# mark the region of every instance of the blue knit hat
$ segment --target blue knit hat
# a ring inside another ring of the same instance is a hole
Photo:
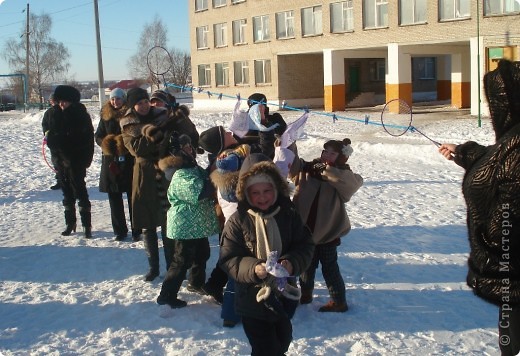
[[[126,93],[123,89],[119,88],[114,88],[110,93],[110,99],[114,98],[119,98],[123,100],[124,101],[126,101]]]

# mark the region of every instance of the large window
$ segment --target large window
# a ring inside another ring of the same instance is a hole
[[[208,48],[208,26],[202,26],[196,28],[196,32],[197,48],[199,49],[203,49]]]
[[[233,43],[234,45],[245,44],[246,42],[245,35],[245,31],[247,24],[247,20],[245,19],[239,19],[241,20],[236,20],[232,22],[233,39]]]
[[[214,8],[221,7],[226,5],[226,1],[228,0],[213,0],[213,6]]]
[[[388,0],[363,0],[364,24],[364,28],[371,28],[388,27]]]
[[[254,64],[255,70],[255,83],[258,84],[267,84],[271,83],[271,61],[269,60],[255,60]]]
[[[302,32],[302,36],[309,36],[322,34],[323,30],[322,29],[322,6],[316,6],[314,7],[304,8],[301,10]]]
[[[353,0],[349,0],[330,4],[330,12],[331,22],[330,27],[332,33],[344,32],[353,30],[354,26],[353,4]]]
[[[294,11],[287,11],[285,12],[281,12],[276,14],[276,35],[277,39],[294,38]]]
[[[208,8],[208,0],[195,0],[195,11],[200,11],[209,9]]]
[[[470,15],[470,0],[439,0],[440,20],[451,20],[463,18],[468,18]],[[492,0],[495,1],[500,1],[498,0]]]
[[[198,86],[210,86],[211,84],[211,69],[209,64],[201,64],[203,65],[198,65]]]
[[[225,23],[214,24],[214,33],[215,47],[222,47],[227,46],[227,24]]]
[[[216,63],[215,65],[216,81],[216,86],[228,86],[229,84],[229,64],[226,62],[222,63]]]
[[[415,60],[417,64],[418,72],[418,79],[424,80],[428,80],[435,79],[436,75],[436,58],[434,57],[419,57],[421,58],[416,58]]]
[[[520,12],[520,2],[517,0],[484,0],[484,15],[500,15]]]
[[[249,83],[249,71],[248,62],[246,61],[237,61],[239,62],[234,62],[234,79],[235,85],[248,85]]]
[[[404,25],[420,23],[425,23],[427,20],[427,0],[400,0],[399,5],[400,25]]]
[[[270,39],[269,32],[269,16],[267,15],[262,15],[264,16],[259,16],[253,17],[254,42],[266,41]]]

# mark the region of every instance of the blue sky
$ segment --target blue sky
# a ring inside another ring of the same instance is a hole
[[[168,30],[168,47],[174,47],[187,52],[190,50],[188,10],[188,1],[182,0],[98,0],[99,15],[103,62],[103,71],[105,80],[122,79],[129,79],[127,68],[127,61],[137,50],[137,44],[145,24],[150,24],[156,15],[160,17]],[[61,42],[67,47],[70,53],[70,73],[77,81],[90,80],[98,80],[94,10],[93,0],[75,0],[71,1],[55,0],[0,0],[0,51],[3,51],[4,44],[10,38],[19,38],[21,32],[25,25],[26,14],[21,12],[30,4],[30,13],[37,14],[45,13],[50,15],[53,21],[51,35],[56,41]],[[10,74],[10,69],[4,59],[0,57],[0,74]]]

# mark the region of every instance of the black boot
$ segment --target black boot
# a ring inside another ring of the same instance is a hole
[[[158,238],[157,233],[155,229],[146,229],[143,231],[144,239],[144,245],[146,253],[148,258],[149,266],[150,267],[149,272],[145,276],[145,281],[152,281],[159,276],[159,253]]]
[[[70,236],[72,232],[76,232],[76,215],[75,208],[73,207],[65,207],[65,210],[64,215],[65,213],[66,229],[60,234],[63,236]]]
[[[174,255],[174,240],[166,237],[162,237],[164,253],[166,264],[166,271],[168,271]]]
[[[81,219],[82,224],[84,228],[84,237],[87,238],[92,238],[91,216],[90,206],[86,207],[80,206],[79,211]]]

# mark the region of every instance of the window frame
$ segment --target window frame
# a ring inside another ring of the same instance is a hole
[[[211,66],[208,64],[200,64],[197,66],[198,80],[198,86],[201,87],[207,87],[211,86]],[[202,69],[204,71],[204,75],[203,77],[204,81],[201,81],[201,73]]]
[[[228,23],[224,22],[222,23],[218,23],[213,25],[214,35],[214,47],[217,48],[227,47],[227,24]]]
[[[196,41],[197,49],[208,49],[209,47],[208,38],[209,30],[209,26],[207,25],[203,25],[205,26],[200,26],[196,28]],[[202,45],[199,43],[199,39],[203,42],[204,42]]]
[[[290,39],[295,38],[295,29],[294,14],[294,10],[289,10],[285,11],[275,13],[276,35],[276,39]],[[284,27],[284,34],[280,35],[281,32],[279,24],[283,21]],[[282,15],[283,19],[281,19]]]
[[[398,8],[399,14],[399,26],[407,26],[412,25],[423,24],[427,23],[427,0],[399,0]],[[409,5],[413,5],[411,10],[412,12],[411,17],[413,21],[409,22],[403,23],[403,6],[407,10],[409,9],[408,5]],[[417,9],[418,7],[417,2],[423,2],[422,7],[423,5],[424,11],[424,19],[417,19],[418,14]],[[408,2],[404,6],[403,5],[404,1]]]
[[[234,85],[237,86],[248,86],[250,81],[249,74],[249,65],[248,61],[235,61],[234,63],[233,61],[234,81]],[[237,71],[239,71],[240,75],[237,75]],[[239,82],[236,80],[238,79],[242,80]]]
[[[314,6],[306,7],[301,9],[301,25],[302,37],[307,37],[318,36],[323,34],[323,14],[322,5],[318,5]],[[307,10],[312,10],[312,15],[311,17],[312,21],[311,25],[313,32],[311,33],[307,33],[306,30],[305,16],[304,12]],[[319,8],[319,12],[315,10]]]
[[[209,7],[208,0],[195,0],[195,12],[204,11],[208,10]]]
[[[388,28],[389,24],[388,13],[388,0],[363,0],[363,25],[364,29],[371,29]],[[372,13],[369,10],[369,8],[373,10],[372,14],[374,17],[371,21],[369,26],[368,16]],[[386,11],[384,12],[380,11],[384,8]]]
[[[224,7],[227,5],[227,0],[212,0],[212,4],[213,8],[217,8]],[[221,2],[218,4],[216,4],[216,2]]]
[[[219,63],[215,63],[215,79],[216,87],[224,87],[229,86],[229,62],[221,62]]]
[[[386,80],[386,61],[383,59],[375,59],[369,61],[369,71],[370,75],[369,77],[371,82],[382,82]]]
[[[253,42],[256,43],[265,42],[270,41],[269,20],[269,15],[258,15],[260,16],[255,16],[251,19],[253,19]],[[258,32],[258,27],[259,23],[261,25],[260,32],[262,34],[262,38],[258,38],[257,36]]]
[[[513,3],[513,7],[517,7],[518,9],[519,10],[508,11],[505,9],[507,6],[505,2],[509,0],[499,0],[500,4],[501,12],[496,12],[491,13],[490,6],[490,0],[484,0],[484,16],[505,16],[519,14],[520,12],[520,3],[518,2],[513,0],[512,5]]]
[[[471,15],[471,4],[470,0],[439,0],[438,8],[439,10],[439,21],[442,22],[469,19]],[[444,9],[446,2],[450,2],[453,9],[453,13],[448,17],[444,17],[446,10]],[[463,2],[465,2],[467,7],[467,14],[462,15],[461,13],[457,17],[457,13],[460,13],[460,7]]]
[[[255,86],[256,85],[268,85],[272,84],[272,79],[271,60],[269,59],[258,59],[254,61]],[[257,74],[257,70],[261,70],[262,74],[261,79]],[[261,63],[261,67],[259,66]]]
[[[232,23],[232,27],[233,45],[240,45],[247,44],[246,35],[247,19],[243,19],[233,20]],[[237,34],[238,32],[239,37],[238,42],[235,35]],[[237,24],[239,24],[238,31],[237,33]]]
[[[353,0],[345,0],[347,1],[342,1],[330,3],[329,7],[330,11],[330,33],[339,33],[352,32],[354,29],[354,15]],[[340,14],[341,18],[341,29],[335,29],[334,22],[335,24],[335,19],[334,14],[339,13],[333,9],[338,6],[341,6]]]

